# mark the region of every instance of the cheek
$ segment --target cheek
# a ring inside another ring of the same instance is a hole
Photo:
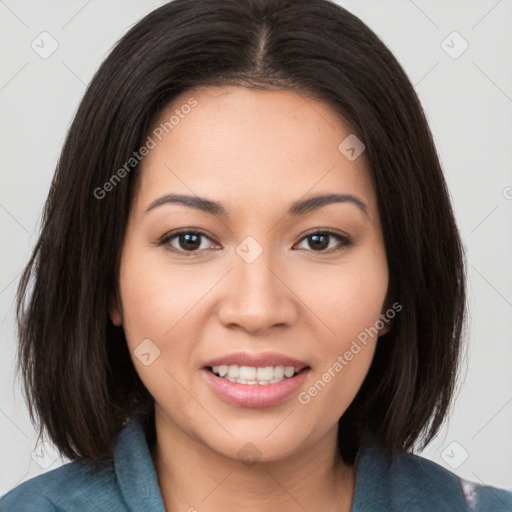
[[[147,338],[159,340],[168,319],[167,330],[172,327],[169,311],[173,311],[170,302],[173,298],[165,293],[165,281],[153,279],[154,275],[151,271],[142,273],[132,271],[128,264],[121,272],[120,283],[120,290],[123,304],[124,326],[129,338],[129,343],[135,343],[139,339]]]
[[[166,260],[161,257],[156,258],[151,254],[138,253],[132,252],[123,259],[120,274],[120,289],[123,307],[124,325],[130,334],[133,342],[140,337],[154,339],[158,342],[172,335],[172,331],[182,331],[187,323],[182,321],[191,308],[208,290],[212,283],[207,279],[195,280],[190,268],[185,270],[181,267],[165,264]]]
[[[364,339],[364,332],[376,324],[382,311],[388,286],[388,272],[385,258],[376,256],[370,251],[362,251],[346,259],[342,264],[318,271],[309,273],[308,277],[298,281],[299,285],[295,290],[323,326],[331,348],[341,352],[349,349],[351,340],[356,339],[360,334]]]
[[[368,336],[364,341],[347,338],[332,344],[325,348],[326,357],[323,363],[317,367],[307,387],[298,396],[299,403],[306,407],[309,414],[313,417],[321,416],[324,423],[329,424],[336,423],[344,413],[357,394],[367,374],[373,358],[378,337]]]
[[[208,289],[205,282],[203,291],[195,288],[187,277],[187,273],[167,265],[163,265],[143,252],[134,251],[123,256],[120,272],[120,291],[123,308],[123,324],[131,357],[136,370],[145,386],[158,403],[177,403],[184,407],[187,397],[178,383],[185,381],[185,373],[193,348],[193,341],[198,336],[193,332],[197,324],[187,321],[191,308]]]
[[[299,402],[319,414],[326,415],[326,421],[336,421],[348,407],[360,388],[367,374],[373,358],[378,338],[378,330],[383,324],[379,322],[388,286],[388,276],[386,260],[383,254],[368,250],[366,254],[362,252],[355,257],[346,259],[346,263],[327,273],[318,273],[315,277],[315,286],[304,286],[299,292],[307,304],[312,304],[311,310],[321,321],[323,335],[318,337],[318,345],[319,363],[311,383],[299,399]]]

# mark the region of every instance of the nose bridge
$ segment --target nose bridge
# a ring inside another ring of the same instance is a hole
[[[274,276],[270,270],[275,264],[275,258],[271,250],[268,246],[264,249],[253,237],[248,237],[235,249],[239,260],[235,260],[235,275],[243,282],[246,287],[258,289],[259,288],[263,291],[269,291],[275,288]]]
[[[267,243],[265,247],[261,244],[252,236],[247,236],[236,248],[236,253],[234,273],[238,293],[237,295],[245,300],[249,299],[253,302],[266,302],[276,298],[276,279],[274,274],[270,269],[275,266],[275,256]],[[253,307],[257,304],[252,304]]]
[[[265,247],[252,236],[248,236],[236,247],[233,262],[234,267],[228,279],[229,290],[228,294],[229,298],[221,307],[221,321],[227,324],[238,324],[249,330],[253,331],[267,328],[273,325],[292,322],[295,309],[293,305],[292,294],[280,279],[276,258],[270,247]]]

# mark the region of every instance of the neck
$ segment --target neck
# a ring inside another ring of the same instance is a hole
[[[247,512],[276,511],[302,512],[312,510],[322,510],[326,512],[349,512],[353,501],[355,482],[355,467],[344,463],[336,448],[337,428],[330,431],[316,444],[281,460],[247,463],[225,456],[212,450],[199,440],[191,438],[166,418],[156,414],[156,441],[152,454],[165,507],[167,512],[181,511],[198,512],[233,512],[243,510]]]

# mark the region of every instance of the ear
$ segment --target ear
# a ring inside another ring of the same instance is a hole
[[[388,333],[392,328],[393,320],[386,315],[386,312],[390,309],[392,309],[392,300],[390,296],[389,289],[388,289],[381,312],[380,318],[384,324],[383,328],[379,330],[379,337],[384,335]]]
[[[109,315],[114,325],[118,326],[122,326],[122,311],[120,305],[121,304],[120,299],[116,291],[111,294],[109,301]]]
[[[387,322],[386,320],[383,320],[384,326],[383,328],[379,330],[379,337],[380,337],[388,333],[391,329],[391,323],[392,323],[388,318]],[[385,314],[383,313],[381,314],[384,315],[380,318],[385,318]]]

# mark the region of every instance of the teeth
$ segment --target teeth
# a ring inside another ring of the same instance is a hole
[[[259,381],[263,381],[270,380],[274,378],[274,369],[272,366],[268,366],[270,367],[258,368],[256,374],[256,379]],[[293,372],[292,376],[295,371],[292,367]]]
[[[290,377],[292,377],[294,375],[295,371],[293,367],[286,367],[284,370],[284,375],[289,378]]]
[[[257,369],[253,367],[241,366],[238,371],[239,377],[239,379],[251,380],[255,380],[256,379]]]
[[[232,365],[221,365],[212,367],[213,373],[220,377],[222,377],[231,382],[235,382],[240,384],[253,385],[263,385],[276,383],[293,376],[300,371],[300,368],[278,366],[256,367]]]
[[[239,367],[235,365],[232,365],[228,367],[228,377],[234,378],[238,378],[239,376]]]
[[[285,369],[284,366],[278,366],[274,368],[274,378],[281,379],[283,378],[285,373]]]

